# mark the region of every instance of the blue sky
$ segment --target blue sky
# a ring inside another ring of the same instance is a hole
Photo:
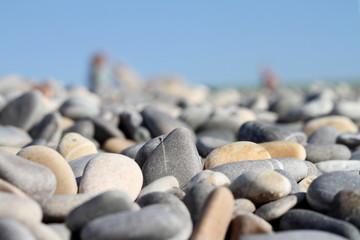
[[[144,1],[120,1],[115,0],[97,1],[34,1],[0,0],[0,76],[13,73],[42,80],[47,77],[52,77],[66,83],[85,84],[90,57],[98,50],[106,51],[111,58],[112,63],[123,61],[130,65],[146,78],[159,74],[178,74],[185,77],[192,83],[202,83],[214,85],[239,85],[250,84],[258,81],[260,65],[269,64],[275,69],[286,83],[292,83],[300,79],[312,80],[323,79],[360,78],[360,21],[359,2],[355,0],[299,0],[295,1],[283,0],[193,1],[189,0],[175,1],[158,0]]]

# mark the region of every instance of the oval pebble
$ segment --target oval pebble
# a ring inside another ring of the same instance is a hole
[[[139,198],[144,195],[153,192],[160,192],[168,190],[172,188],[179,188],[179,183],[177,179],[175,177],[171,176],[166,176],[156,180],[145,187],[140,191],[138,198]]]
[[[321,127],[326,126],[331,126],[335,128],[341,133],[350,132],[354,132],[354,133],[359,131],[358,127],[355,124],[350,118],[343,116],[324,116],[326,117],[321,117],[308,121],[304,127],[304,132],[309,136],[315,131]]]
[[[238,239],[239,240],[290,240],[288,239],[297,240],[309,239],[324,240],[343,240],[347,239],[335,234],[333,234],[328,232],[316,230],[294,230],[290,231],[283,231],[277,232],[273,234],[256,234],[243,237]]]
[[[58,147],[61,154],[65,159],[69,162],[77,158],[87,155],[95,153],[97,153],[97,149],[94,143],[77,133],[72,132],[74,133],[67,133],[61,140]]]
[[[328,160],[346,160],[350,159],[351,155],[351,151],[345,146],[340,144],[324,145],[319,145],[309,144],[305,147],[307,154],[306,160],[315,163]]]
[[[323,161],[315,164],[316,166],[321,172],[326,173],[336,171],[359,171],[360,169],[360,160],[330,160],[326,161]]]
[[[230,181],[228,177],[222,173],[210,170],[203,170],[196,175],[184,186],[183,190],[186,192],[199,183],[205,182],[208,183],[212,184],[218,187],[222,186],[226,186],[230,185]]]
[[[276,219],[282,216],[295,206],[297,203],[297,197],[294,195],[289,195],[269,203],[265,204],[258,208],[255,212],[256,215],[268,221]]]
[[[274,141],[272,142],[268,142],[259,144],[267,150],[271,156],[271,158],[276,158],[289,157],[304,160],[306,159],[306,151],[304,147],[300,144],[295,142],[281,141]]]
[[[343,190],[339,192],[335,195],[335,196],[332,203],[332,210],[331,215],[335,217],[351,223],[355,225],[355,226],[359,228],[360,226],[360,190]]]
[[[254,214],[246,212],[242,212],[244,213],[239,214],[233,218],[231,223],[230,230],[230,240],[236,240],[241,238],[239,237],[242,237],[257,234],[266,233],[268,234],[273,233],[273,229],[271,225],[268,222]]]
[[[36,240],[36,239],[30,230],[23,224],[13,219],[9,218],[2,218],[1,216],[0,221],[0,239],[5,240]]]

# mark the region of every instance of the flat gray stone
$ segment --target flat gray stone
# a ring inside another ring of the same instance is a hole
[[[343,240],[347,239],[338,235],[323,231],[315,230],[294,230],[292,231],[285,231],[277,232],[273,234],[256,234],[243,237],[242,237],[237,240],[290,240],[288,239],[295,240],[313,239],[320,240]]]
[[[1,146],[22,147],[30,143],[32,140],[28,133],[21,129],[13,126],[7,125],[9,126],[4,126],[0,125],[0,146]]]
[[[276,219],[282,216],[295,206],[297,203],[297,197],[294,195],[289,195],[275,201],[265,204],[258,208],[255,212],[255,214],[264,219],[268,221]]]
[[[316,163],[323,161],[330,160],[348,160],[351,156],[351,152],[347,146],[339,144],[321,145],[309,144],[305,146],[306,154],[307,154],[306,159],[306,160],[311,162]]]
[[[331,126],[323,126],[316,130],[309,136],[308,141],[309,144],[315,144],[322,145],[331,144],[335,144],[338,136],[340,134],[338,130],[335,128]]]
[[[89,118],[98,116],[100,112],[99,107],[94,104],[85,98],[81,97],[75,97],[73,96],[68,99],[61,105],[59,110],[62,115],[75,120],[85,118]]]
[[[316,166],[321,172],[326,173],[336,171],[360,171],[360,160],[329,160],[327,161],[323,161],[315,164]]]

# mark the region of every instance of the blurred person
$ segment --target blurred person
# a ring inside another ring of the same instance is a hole
[[[90,88],[91,91],[98,94],[108,88],[110,84],[110,76],[108,66],[108,60],[106,55],[104,52],[100,52],[98,53],[97,53],[92,57],[91,64],[89,80]]]
[[[280,78],[278,75],[271,67],[267,66],[263,68],[261,72],[261,83],[263,88],[270,90],[274,90],[278,88],[280,84]]]

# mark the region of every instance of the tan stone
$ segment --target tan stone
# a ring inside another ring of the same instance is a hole
[[[235,217],[240,214],[243,214],[243,212],[249,212],[251,213],[255,211],[256,210],[256,206],[248,199],[244,198],[237,198],[239,199],[235,199],[234,203],[234,207],[233,216]]]
[[[192,178],[184,187],[183,190],[186,192],[196,185],[200,183],[205,182],[212,184],[218,187],[222,186],[226,186],[230,185],[230,181],[228,177],[222,173],[210,170],[203,170]]]
[[[273,170],[267,169],[261,169],[259,170],[254,170],[245,172],[235,179],[229,187],[229,188],[233,193],[236,198],[246,198],[250,200],[255,204],[260,204],[272,201],[288,195],[291,191],[291,184],[289,180],[285,177],[279,173]]]
[[[268,222],[252,213],[247,213],[245,212],[239,215],[238,215],[232,220],[230,228],[230,240],[236,240],[242,237],[254,234],[268,233],[272,233],[273,232],[272,227],[272,225],[268,223]]]
[[[119,138],[114,137],[112,138],[108,138],[110,139],[106,140],[103,146],[103,149],[108,152],[113,153],[119,153],[125,149],[129,147],[133,146],[137,144],[135,141],[129,139]]]
[[[257,119],[256,115],[253,111],[248,108],[242,107],[241,107],[237,109],[235,113],[239,120],[242,124],[248,121],[252,121]]]
[[[231,221],[233,210],[234,202],[234,198],[232,194],[227,187],[220,187],[215,190],[210,196],[203,211],[199,220],[195,226],[191,239],[194,240],[204,240],[202,239],[211,240],[215,240],[224,239],[229,225]]]
[[[2,146],[1,145],[0,149],[4,150],[10,153],[13,153],[15,155],[22,149],[18,147]]]
[[[161,192],[169,190],[173,188],[179,188],[179,183],[177,179],[173,176],[165,176],[154,181],[148,185],[143,188],[140,193],[138,197],[139,198],[142,196],[152,192]]]
[[[67,117],[62,116],[61,119],[61,129],[64,130],[65,130],[70,127],[74,125],[75,122],[73,122],[75,121]]]
[[[2,179],[0,179],[0,190],[1,192],[5,192],[20,196],[24,197],[28,197],[24,192],[15,186],[8,182]]]
[[[134,160],[124,155],[111,153],[103,153],[103,154],[96,156],[89,161],[86,166],[80,183],[79,190],[80,193],[97,194],[110,190],[120,190],[126,192],[132,200],[135,200],[140,192],[143,182],[143,177],[141,169]]]
[[[317,177],[316,175],[311,175],[306,177],[298,183],[299,187],[301,192],[307,192],[308,189],[310,185]]]
[[[91,154],[96,153],[97,153],[97,149],[94,143],[92,142],[88,139],[77,133],[72,132],[67,134],[61,139],[61,140],[59,144],[59,151],[64,158],[69,162],[80,157]]]
[[[271,142],[267,142],[259,144],[260,145],[264,147],[270,154],[272,158],[276,158],[289,157],[304,160],[306,159],[306,151],[304,147],[300,144],[295,142],[283,141],[273,141]]]
[[[221,147],[217,148],[210,153],[205,160],[205,168],[208,169],[224,164],[234,162],[241,161],[254,160],[265,159],[269,159],[272,157],[267,150],[263,147],[258,144],[252,142],[244,141],[235,142],[230,144],[225,145]]]
[[[37,145],[33,145],[35,146],[30,146],[23,149],[18,153],[19,156],[27,159],[34,162],[45,166],[51,170],[54,174],[56,178],[56,186],[55,195],[69,194],[73,194],[77,193],[77,186],[74,174],[71,168],[66,160],[56,151],[48,147]]]
[[[349,118],[345,116],[325,116],[327,117],[322,117],[314,119],[310,121],[306,124],[304,128],[304,132],[309,136],[316,130],[324,126],[331,126],[337,129],[340,133],[351,132],[355,133],[359,131],[359,130],[356,124]]]

